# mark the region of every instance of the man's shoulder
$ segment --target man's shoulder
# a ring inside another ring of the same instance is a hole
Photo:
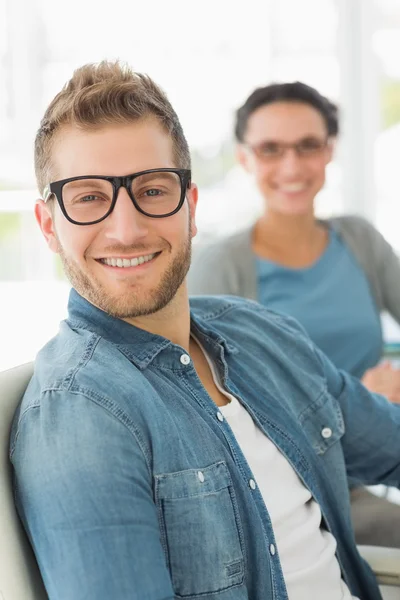
[[[204,320],[211,320],[220,316],[226,312],[246,307],[246,305],[257,304],[241,297],[230,295],[192,295],[190,298],[190,307],[195,316]]]
[[[247,313],[251,319],[253,313],[261,312],[272,313],[268,309],[264,309],[259,303],[249,299],[233,295],[225,295],[194,295],[190,296],[190,306],[192,314],[196,317],[204,321],[214,321],[225,317],[235,319],[238,313]]]
[[[308,337],[301,325],[291,317],[279,312],[271,310],[253,300],[231,295],[205,296],[190,296],[190,302],[191,310],[193,315],[202,321],[211,323],[218,328],[218,322],[222,328],[226,325],[238,330],[244,326],[253,329],[263,335],[268,331],[283,331],[290,335],[299,335]]]
[[[119,351],[98,334],[83,327],[76,328],[71,326],[67,321],[62,321],[59,333],[46,344],[39,352],[35,360],[33,377],[22,402],[25,408],[40,403],[42,396],[48,392],[68,395],[70,393],[75,394],[79,392],[88,396],[99,394],[107,390],[107,379],[104,375],[107,364],[115,363],[115,358]]]
[[[275,373],[277,378],[282,377],[282,368],[288,373],[308,373],[314,383],[321,380],[323,376],[319,359],[314,345],[301,325],[293,318],[284,314],[270,310],[255,301],[233,296],[200,296],[191,298],[192,314],[196,326],[200,328],[205,333],[209,332],[224,341],[226,349],[238,358],[242,363],[247,365],[249,377],[255,376],[255,357],[263,363],[271,375]]]

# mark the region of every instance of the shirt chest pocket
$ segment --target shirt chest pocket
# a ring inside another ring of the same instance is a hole
[[[229,472],[224,462],[219,462],[207,467],[155,476],[155,492],[160,524],[162,542],[166,556],[176,598],[194,598],[201,595],[218,593],[242,584],[244,577],[244,566],[242,546],[242,532],[235,497]]]
[[[333,450],[342,437],[345,431],[344,423],[342,413],[338,403],[327,391],[323,391],[316,401],[309,405],[305,411],[299,417],[300,424],[318,455],[325,455],[331,449]]]

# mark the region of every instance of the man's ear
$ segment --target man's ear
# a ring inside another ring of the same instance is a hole
[[[38,199],[35,204],[34,211],[36,219],[49,247],[54,252],[58,254],[59,250],[57,238],[55,233],[54,220],[54,205],[45,202],[41,199]],[[50,203],[54,202],[51,199]]]
[[[192,183],[190,187],[187,192],[187,199],[189,204],[190,212],[190,232],[192,238],[196,236],[197,232],[196,217],[196,213],[198,198],[198,188],[196,184]]]

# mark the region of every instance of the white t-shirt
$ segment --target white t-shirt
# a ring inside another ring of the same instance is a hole
[[[333,535],[321,527],[322,516],[319,505],[314,499],[286,458],[269,438],[260,430],[244,407],[221,387],[210,359],[202,348],[209,364],[217,387],[231,401],[226,406],[218,407],[229,424],[246,459],[261,493],[269,514],[274,532],[276,544],[288,594],[289,600],[308,600],[316,598],[327,600],[357,600],[351,594],[341,575],[340,567],[335,554],[337,544]]]

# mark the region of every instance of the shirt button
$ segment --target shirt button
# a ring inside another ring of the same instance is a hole
[[[218,412],[217,415],[218,420],[221,422],[225,419],[224,418],[221,412]]]
[[[197,475],[200,482],[203,483],[205,479],[204,474],[200,471],[198,471]]]
[[[190,363],[190,359],[189,355],[185,354],[182,354],[180,358],[180,362],[184,365],[188,365]]]
[[[276,548],[275,548],[274,544],[270,544],[270,545],[269,549],[272,556],[274,556],[276,552]]]
[[[256,482],[252,479],[249,480],[249,485],[252,490],[255,490],[256,488]]]
[[[326,427],[322,429],[321,434],[324,439],[328,439],[332,436],[332,432],[331,428],[327,427]]]

